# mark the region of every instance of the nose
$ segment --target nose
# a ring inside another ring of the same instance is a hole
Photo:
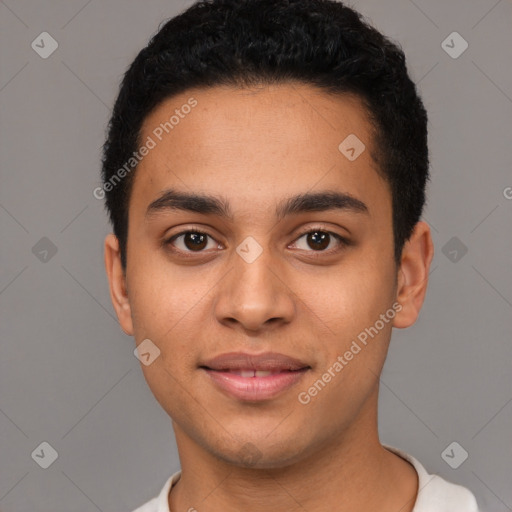
[[[217,320],[225,325],[238,328],[246,332],[261,332],[270,330],[291,322],[296,311],[296,305],[293,299],[294,294],[287,284],[285,274],[280,262],[275,261],[268,249],[264,248],[262,252],[254,261],[246,260],[237,253],[233,252],[231,271],[227,273],[218,288],[218,293],[215,303],[215,313]]]

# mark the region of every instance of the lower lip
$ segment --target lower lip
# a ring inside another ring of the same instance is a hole
[[[295,371],[287,371],[263,377],[245,377],[229,372],[225,372],[202,368],[219,388],[231,396],[242,400],[253,401],[258,401],[267,400],[273,398],[285,390],[290,388],[300,381],[308,370],[307,368]]]

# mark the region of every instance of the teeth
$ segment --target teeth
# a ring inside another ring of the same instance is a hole
[[[267,376],[272,375],[273,372],[269,371],[255,371],[255,377],[263,377]]]
[[[231,370],[230,372],[245,378],[262,377],[264,377],[272,375],[280,372],[267,371],[261,370],[256,371],[252,370]]]

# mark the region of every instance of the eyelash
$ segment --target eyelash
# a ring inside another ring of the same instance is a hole
[[[315,258],[333,254],[338,252],[350,245],[350,241],[340,235],[321,226],[316,227],[307,229],[307,230],[300,233],[294,241],[294,243],[304,236],[316,232],[326,233],[335,238],[339,244],[337,248],[317,251],[311,250],[306,252],[314,253],[311,256]],[[180,232],[163,241],[163,246],[167,247],[173,252],[182,255],[187,255],[184,257],[196,257],[194,256],[205,252],[204,250],[195,252],[189,250],[185,251],[175,248],[173,242],[179,237],[191,233],[204,235],[216,241],[212,236],[200,229],[189,228],[189,229]]]

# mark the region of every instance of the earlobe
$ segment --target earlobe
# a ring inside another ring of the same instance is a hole
[[[106,235],[104,246],[104,258],[106,271],[109,283],[110,295],[113,306],[115,310],[122,329],[128,335],[133,336],[133,324],[131,314],[131,309],[126,284],[126,278],[122,266],[118,238],[113,234]]]
[[[397,295],[396,300],[401,304],[402,308],[396,315],[393,322],[393,326],[399,328],[405,328],[411,326],[416,320],[423,304],[427,288],[430,266],[434,253],[434,249],[429,226],[424,222],[420,221],[416,225],[410,238],[404,245],[401,257],[400,267],[398,273]]]

